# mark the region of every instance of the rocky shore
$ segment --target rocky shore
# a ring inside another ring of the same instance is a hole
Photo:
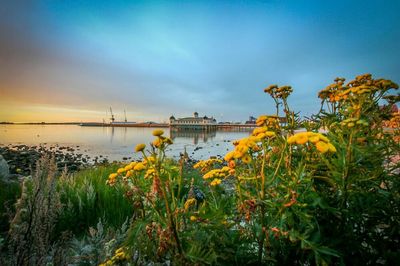
[[[56,145],[52,146],[38,146],[16,145],[9,145],[5,146],[0,146],[0,154],[8,164],[9,172],[10,176],[16,175],[29,176],[35,168],[37,160],[45,154],[49,154],[55,158],[58,169],[61,171],[65,169],[71,173],[95,164],[101,164],[108,163],[108,159],[101,156],[95,156],[94,158],[79,152],[79,146],[73,147],[60,146]]]

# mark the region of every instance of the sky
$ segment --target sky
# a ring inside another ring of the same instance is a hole
[[[213,116],[219,121],[245,121],[250,115],[271,114],[275,111],[272,99],[262,91],[271,84],[291,85],[294,91],[288,100],[293,109],[305,117],[319,110],[318,91],[332,83],[335,77],[344,77],[349,80],[360,74],[371,73],[377,78],[385,78],[400,83],[400,23],[398,16],[400,1],[380,0],[351,1],[347,0],[323,1],[302,0],[230,1],[114,1],[2,0],[0,7],[0,121],[27,122],[44,122],[101,121],[110,117],[106,112],[111,106],[118,120],[124,120],[124,109],[129,121],[167,121],[170,115],[177,117],[190,116],[195,110],[201,115]]]

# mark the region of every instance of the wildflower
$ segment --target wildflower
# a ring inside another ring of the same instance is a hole
[[[215,178],[210,184],[211,186],[215,186],[220,184],[221,183],[221,179],[217,178]]]
[[[264,127],[259,127],[254,129],[252,134],[253,136],[257,136],[258,134],[263,133],[269,130],[268,129],[266,126],[262,126]]]
[[[160,148],[163,143],[163,141],[159,138],[156,139],[151,143],[155,146],[153,147]]]
[[[237,159],[238,159],[244,156],[245,155],[241,152],[236,150],[234,152],[234,158]]]
[[[126,172],[125,178],[128,178],[132,176],[133,175],[133,171],[131,170],[130,170]]]
[[[126,170],[123,168],[119,168],[117,171],[118,174],[121,174],[125,172]]]
[[[228,167],[226,166],[221,169],[214,169],[206,173],[203,177],[204,179],[219,178],[224,178],[228,176],[231,169]]]
[[[275,137],[276,135],[276,133],[272,131],[268,131],[264,133],[266,137]]]
[[[236,148],[236,152],[237,151],[243,154],[247,152],[249,148],[249,147],[243,144],[239,144]]]
[[[211,158],[207,160],[202,160],[196,163],[196,164],[192,167],[196,169],[200,168],[202,173],[204,173],[208,171],[210,169],[216,164],[221,164],[222,162],[223,161],[218,159],[212,158]]]
[[[320,139],[319,135],[314,135],[313,137],[312,135],[309,139],[310,142],[314,144],[318,142]]]
[[[246,155],[242,157],[242,162],[246,164],[249,164],[251,161],[251,156],[247,154]]]
[[[154,130],[152,133],[153,136],[162,136],[164,133],[164,131],[160,129],[156,129],[158,130]]]
[[[308,132],[301,132],[289,137],[287,140],[288,144],[292,145],[293,144],[297,144],[301,145],[305,144],[309,142],[315,145],[317,150],[322,153],[325,153],[329,151],[332,152],[336,152],[336,148],[331,144],[328,138],[320,133]]]
[[[190,220],[193,222],[197,220],[197,217],[195,216],[190,216]]]
[[[111,175],[110,173],[108,180],[107,179],[106,184],[111,185],[109,186],[113,186],[116,182],[116,179],[118,175],[117,173],[112,173]]]
[[[257,126],[261,126],[264,125],[264,124],[268,118],[266,115],[261,115],[256,121]]]
[[[146,172],[144,178],[147,179],[153,177],[156,173],[155,169],[153,168],[149,168]]]
[[[318,141],[316,144],[316,148],[319,152],[324,153],[326,153],[329,149],[329,148],[328,144],[322,141]]]
[[[224,158],[225,161],[231,161],[233,159],[234,155],[234,151],[231,151],[227,153]]]
[[[305,134],[299,133],[297,134],[296,143],[300,145],[307,143],[308,139],[307,135]]]
[[[187,211],[190,207],[191,206],[195,204],[196,203],[196,199],[195,198],[191,198],[189,199],[185,202],[184,207],[185,211]]]
[[[290,144],[294,144],[296,141],[296,136],[294,135],[292,136],[291,136],[287,139],[287,143]]]
[[[140,152],[144,150],[146,146],[145,144],[138,144],[135,148],[135,152]]]
[[[156,159],[154,156],[149,156],[145,159],[144,159],[143,163],[146,164],[151,163],[155,163]]]
[[[119,174],[113,173],[109,175],[109,179],[115,179],[118,175]]]
[[[335,147],[335,146],[330,143],[328,143],[329,151],[333,153],[335,153],[337,151]]]
[[[139,162],[139,164],[138,162],[134,168],[135,171],[141,171],[145,169],[146,168],[144,164],[141,162]]]
[[[131,164],[130,164],[124,167],[125,172],[126,171],[128,171],[132,169],[133,168]]]

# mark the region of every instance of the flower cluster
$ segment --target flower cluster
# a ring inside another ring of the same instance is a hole
[[[148,158],[141,160],[143,161],[137,162],[135,161],[130,163],[125,166],[118,169],[116,173],[112,173],[110,174],[106,183],[107,184],[111,186],[115,185],[116,182],[118,177],[122,177],[123,181],[137,174],[141,173],[142,171],[146,169],[155,161],[154,157],[146,157]],[[148,175],[146,172],[145,178],[151,177],[150,172]]]
[[[278,87],[278,85],[272,85],[263,90],[265,91],[264,92],[269,94],[274,98],[286,99],[293,91],[294,90],[290,87],[292,86],[284,86]]]
[[[235,173],[234,170],[227,166],[225,166],[220,169],[214,169],[206,173],[203,177],[205,179],[213,179],[210,185],[213,186],[219,185],[222,181],[221,179],[224,179],[231,175]]]
[[[336,152],[336,150],[335,146],[330,143],[329,139],[320,133],[308,132],[301,132],[289,137],[287,140],[288,144],[292,145],[293,144],[304,145],[308,143],[310,143],[314,144],[316,149],[321,153],[332,152]]]
[[[355,80],[348,82],[345,86],[344,84],[345,78],[336,78],[334,83],[328,86],[324,89],[319,92],[318,97],[324,100],[326,99],[333,103],[341,101],[352,100],[359,98],[357,97],[368,96],[379,91],[384,92],[390,89],[398,89],[398,85],[390,80],[381,79],[373,80],[371,74],[366,74],[355,77]]]
[[[262,127],[264,126],[268,128],[275,129],[279,129],[280,127],[280,121],[278,116],[274,115],[261,115],[256,121],[257,126]]]
[[[132,177],[136,174],[138,174],[147,169],[146,174],[145,172],[144,178],[146,179],[154,177],[155,173],[154,164],[156,162],[156,158],[152,155],[153,156],[144,156],[143,160],[139,162],[132,162],[123,167],[119,168],[116,173],[112,173],[110,174],[106,183],[111,186],[115,185],[118,177],[121,175],[123,180]],[[172,144],[172,139],[163,136],[164,132],[163,130],[158,129],[153,131],[153,136],[157,137],[151,145],[156,148],[163,149]],[[140,152],[144,153],[146,146],[145,144],[138,144],[135,148],[135,152]]]
[[[273,131],[269,131],[267,126],[262,126],[264,127],[255,128],[253,131],[251,136],[244,138],[234,142],[235,148],[233,151],[229,152],[225,155],[224,160],[228,162],[235,159],[241,159],[243,163],[249,164],[252,161],[251,153],[260,151],[262,148],[258,143],[259,143],[267,139],[271,139],[276,137],[276,133]]]
[[[400,127],[400,113],[394,113],[393,112],[392,117],[389,122],[389,127],[394,128],[395,128],[399,129]]]
[[[343,127],[352,128],[356,126],[367,126],[369,125],[368,122],[362,119],[353,118],[349,118],[344,120],[339,124]]]
[[[196,163],[193,167],[193,168],[198,169],[203,173],[207,172],[216,165],[221,164],[222,164],[222,160],[214,158],[211,158],[207,160],[202,160]]]
[[[152,145],[156,148],[160,149],[164,149],[167,146],[173,144],[172,140],[170,138],[166,137],[163,136],[164,132],[163,130],[159,129],[155,130],[152,132],[153,136],[157,137],[152,143]]]
[[[322,90],[318,93],[318,97],[324,100],[326,99],[331,102],[336,102],[340,100],[341,99],[339,95],[341,91],[342,91],[344,87],[343,85],[345,80],[344,78],[338,78],[340,77],[336,78],[334,83],[328,86]]]
[[[106,266],[119,265],[120,262],[126,261],[130,259],[130,257],[126,252],[124,248],[120,248],[115,251],[115,255],[109,260],[108,260],[105,262],[98,265],[101,266]]]
[[[252,137],[253,136],[257,139],[255,140],[261,141],[267,138],[272,138],[276,136],[276,133],[273,131],[269,131],[267,126],[262,126],[264,127],[255,128],[252,133]]]
[[[247,164],[251,162],[251,156],[249,152],[253,151],[254,152],[261,150],[261,149],[257,144],[260,140],[253,136],[250,136],[250,137],[239,140],[234,142],[235,148],[233,151],[229,152],[225,155],[224,160],[228,162],[234,159],[241,159],[242,161],[243,162]]]

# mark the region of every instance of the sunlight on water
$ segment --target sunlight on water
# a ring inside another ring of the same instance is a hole
[[[87,154],[91,156],[97,156],[101,155],[112,160],[122,160],[123,157],[131,157],[135,159],[140,158],[133,151],[136,144],[141,143],[150,143],[154,138],[152,135],[153,128],[115,127],[83,127],[75,125],[0,125],[0,145],[15,145],[20,144],[32,146],[37,145],[52,146],[57,145],[62,146],[66,146],[74,148],[76,153],[80,153]],[[232,141],[243,137],[248,136],[249,132],[229,132],[225,131],[209,132],[178,132],[170,131],[169,128],[164,128],[165,135],[170,137],[175,143],[168,149],[168,155],[175,158],[186,149],[189,156],[195,159],[205,159],[210,156],[219,155],[223,155],[229,150],[233,148]]]

